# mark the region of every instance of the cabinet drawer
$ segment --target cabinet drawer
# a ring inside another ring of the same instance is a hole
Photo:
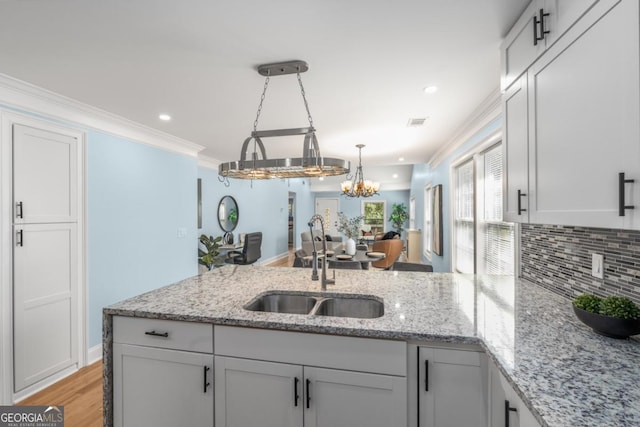
[[[116,316],[113,319],[113,330],[114,342],[128,344],[171,349],[184,350],[205,353],[213,353],[213,325],[188,322],[126,317]]]
[[[329,368],[385,374],[406,377],[406,343],[399,341],[315,334],[311,333],[290,332],[215,325],[215,341],[216,355],[228,356]]]

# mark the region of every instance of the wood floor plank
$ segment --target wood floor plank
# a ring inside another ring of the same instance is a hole
[[[102,362],[99,361],[82,369],[66,378],[43,390],[23,400],[17,404],[22,406],[37,405],[63,405],[65,413],[65,427],[101,427],[103,423],[102,403],[103,399]]]

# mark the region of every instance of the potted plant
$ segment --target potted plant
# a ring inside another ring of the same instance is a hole
[[[597,333],[611,338],[624,339],[632,335],[640,334],[640,309],[628,297],[609,296],[611,297],[602,298],[589,294],[582,294],[574,298],[573,303],[573,308],[577,318],[590,327]]]
[[[219,236],[215,238],[202,234],[199,238],[200,244],[204,246],[205,250],[198,248],[198,260],[199,264],[205,266],[209,271],[214,267],[219,266],[223,264],[222,258],[220,255],[220,243],[223,237]]]
[[[345,250],[346,254],[351,255],[355,255],[356,251],[356,244],[354,238],[357,238],[359,234],[364,216],[358,216],[350,219],[342,212],[338,212],[338,225],[337,227],[338,231],[343,233],[347,237],[347,241],[345,243]]]
[[[393,204],[392,208],[392,212],[389,218],[389,221],[392,222],[393,226],[396,232],[401,235],[404,229],[403,228],[404,223],[409,219],[409,215],[407,210],[407,206],[402,203],[398,204]]]

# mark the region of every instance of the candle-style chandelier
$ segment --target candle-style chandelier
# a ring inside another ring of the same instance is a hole
[[[379,182],[368,180],[364,180],[363,176],[361,154],[361,149],[366,146],[363,144],[357,144],[356,146],[359,150],[359,162],[355,173],[353,176],[347,175],[347,179],[341,183],[341,188],[343,195],[350,197],[370,197],[374,195],[377,195],[380,188]]]
[[[228,186],[228,178],[253,179],[287,178],[333,176],[348,173],[350,169],[350,162],[341,159],[322,157],[320,151],[300,74],[306,72],[309,68],[307,62],[297,60],[288,62],[260,65],[257,71],[266,78],[259,106],[251,135],[245,139],[241,149],[241,156],[239,161],[226,162],[219,165],[219,179]],[[270,77],[296,73],[310,127],[302,128],[267,130],[258,131],[257,128]],[[304,135],[303,148],[301,157],[274,159],[267,158],[266,151],[261,138],[291,136]]]

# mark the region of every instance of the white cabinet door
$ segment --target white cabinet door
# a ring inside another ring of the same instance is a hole
[[[530,150],[529,215],[530,221],[536,223],[618,228],[640,228],[640,209],[626,211],[624,216],[619,216],[619,172],[625,172],[627,179],[635,179],[637,183],[625,185],[626,205],[640,204],[640,117],[638,1],[600,0],[573,28],[532,66],[528,73]]]
[[[468,426],[481,427],[486,426],[487,416],[486,389],[486,357],[482,352],[440,348],[419,347],[417,367],[420,371],[414,374],[418,377],[417,389],[418,395],[419,427],[451,427]]]
[[[215,408],[216,427],[302,427],[304,396],[304,385],[302,367],[297,365],[215,356],[215,387],[216,391]]]
[[[546,47],[550,46],[562,36],[572,25],[576,23],[585,12],[595,4],[599,0],[544,0],[544,4],[543,11],[549,15],[545,19],[545,30],[550,31],[546,36]]]
[[[13,150],[14,162],[13,167],[14,181],[15,223],[73,222],[77,220],[77,138],[26,126],[13,124]]]
[[[406,426],[407,411],[406,400],[406,378],[383,375],[317,368],[304,367],[305,379],[305,398],[304,427],[375,427]]]
[[[14,318],[14,392],[18,392],[64,369],[77,367],[78,360],[77,337],[78,323],[77,308],[78,304],[77,245],[77,225],[73,223],[25,224],[15,226],[14,257],[14,292],[13,296]]]
[[[542,0],[533,0],[506,36],[501,46],[501,87],[504,91],[520,76],[524,73],[527,69],[544,50],[545,46],[545,40],[535,40],[536,35],[540,36],[538,32],[539,25],[533,21],[538,18],[539,10],[542,6]]]
[[[503,135],[504,140],[503,147],[504,170],[503,193],[503,220],[511,222],[528,222],[528,199],[529,194],[528,187],[528,122],[527,76],[525,74],[512,85],[503,95],[503,112],[504,116]]]
[[[113,349],[114,427],[172,427],[181,426],[213,427],[214,403],[213,376],[213,356],[209,354],[196,353],[115,343]]]
[[[531,412],[495,365],[492,362],[489,367],[490,396],[489,398],[490,418],[491,426],[530,427],[540,427],[540,425]],[[508,423],[505,421],[508,416]]]

